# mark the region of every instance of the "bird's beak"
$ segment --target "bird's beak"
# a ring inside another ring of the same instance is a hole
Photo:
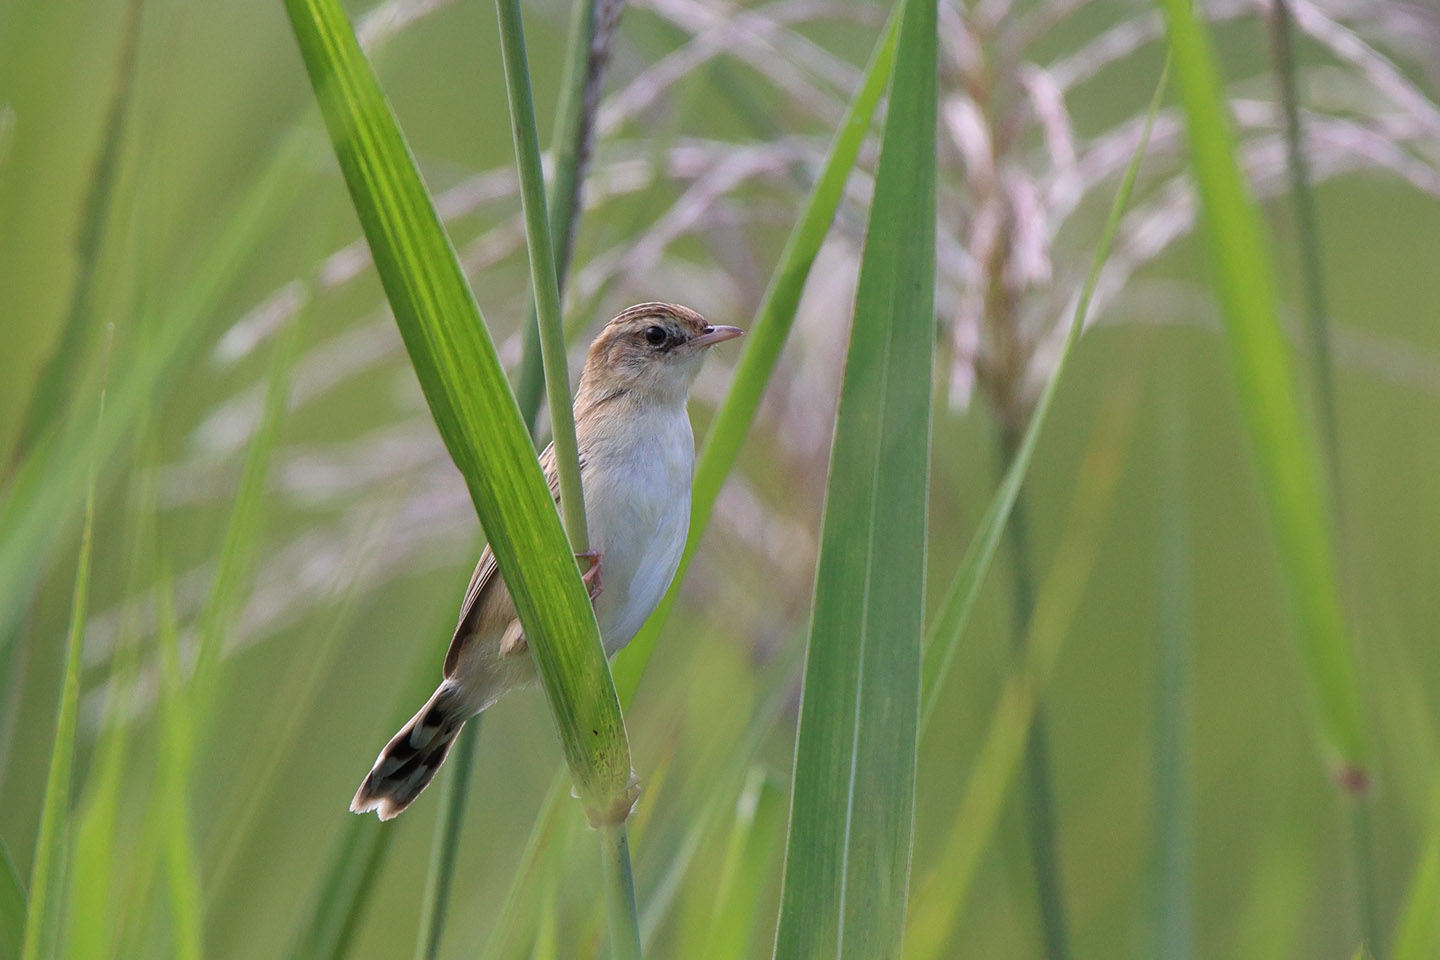
[[[693,338],[689,343],[698,347],[708,347],[718,343],[740,337],[744,335],[744,331],[737,327],[720,325],[722,326],[707,326],[702,334]]]

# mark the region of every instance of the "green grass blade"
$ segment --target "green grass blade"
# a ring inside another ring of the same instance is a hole
[[[704,947],[703,960],[743,960],[752,955],[751,948],[756,932],[757,912],[761,904],[759,893],[763,890],[771,868],[772,854],[784,828],[785,794],[760,767],[752,767],[736,805],[735,818],[718,878],[715,883],[714,909]]]
[[[4,843],[0,839],[0,960],[17,960],[21,953],[27,909],[26,894],[13,861]]]
[[[466,725],[454,747],[456,755],[442,790],[441,813],[437,820],[420,916],[414,960],[435,960],[439,955],[449,900],[450,889],[459,848],[458,843],[483,714]]]
[[[393,116],[336,0],[286,0],[286,7],[348,187],[397,322],[441,436],[463,476],[529,640],[579,795],[593,821],[623,821],[632,801],[630,756],[618,703],[586,591],[493,344],[449,242]]]
[[[902,941],[910,858],[918,730],[934,329],[936,86],[936,5],[935,0],[904,0],[897,51],[832,448],[797,737],[793,789],[775,957],[893,956]]]
[[[142,0],[128,0],[115,86],[90,178],[76,242],[76,268],[66,315],[59,335],[30,396],[17,443],[8,456],[12,467],[44,433],[55,414],[64,407],[68,393],[74,388],[77,369],[86,355],[86,340],[92,333],[92,304],[97,270],[113,205],[113,196],[134,88]]]
[[[987,509],[927,633],[923,676],[922,729],[927,726],[937,703],[942,683],[954,659],[985,578],[1019,496],[1020,490],[1069,358],[1084,329],[1089,304],[1134,187],[1140,164],[1148,145],[1153,122],[1164,95],[1168,73],[1168,60],[1149,105],[1141,140],[1121,182],[1098,241],[1091,267],[1079,294],[1068,334],[1055,366],[1036,403],[1024,433],[1000,485]]]
[[[581,200],[585,171],[590,161],[593,126],[614,31],[619,19],[621,0],[573,0],[571,19],[568,28],[561,85],[551,136],[551,159],[554,172],[546,200],[559,294],[563,297],[582,205]],[[521,363],[515,379],[517,400],[531,433],[535,435],[544,379],[536,306],[533,296],[527,306]]]
[[[122,906],[114,891],[118,837],[116,827],[123,802],[122,792],[133,753],[131,742],[132,724],[126,722],[139,672],[140,642],[133,605],[128,605],[117,633],[119,647],[107,679],[108,692],[103,730],[87,781],[85,798],[78,810],[66,913],[66,948],[69,960],[105,960],[112,956]],[[150,573],[141,559],[148,555],[146,545],[154,542],[157,470],[150,467],[157,460],[153,435],[145,435],[138,444],[140,465],[132,482],[130,512],[122,544],[129,562],[126,597],[140,596],[143,573]]]
[[[288,955],[293,960],[342,960],[354,935],[396,832],[371,819],[357,817],[346,820],[322,877],[315,903]]]
[[[1111,411],[1098,421],[1090,448],[1078,477],[1066,533],[1039,594],[1026,638],[1024,658],[1003,686],[954,818],[928,876],[920,883],[907,921],[906,960],[939,960],[945,952],[969,894],[979,860],[998,822],[1000,809],[1025,752],[1036,706],[1043,698],[1098,555],[1100,543],[1133,428],[1135,400],[1128,392],[1116,396]]]
[[[69,839],[70,806],[80,688],[81,661],[88,605],[95,510],[95,493],[100,451],[93,449],[86,484],[81,536],[65,650],[65,657],[57,708],[54,737],[32,863],[21,957],[25,960],[38,960],[51,956],[58,945],[54,941],[59,916],[65,854]],[[96,420],[97,434],[105,419],[105,392],[102,384]]]
[[[1391,960],[1426,960],[1435,956],[1440,940],[1440,782],[1433,788],[1429,822],[1426,826],[1424,842],[1418,853],[1395,930],[1394,943],[1390,954]]]
[[[836,215],[847,181],[871,125],[871,119],[888,80],[894,57],[899,16],[892,15],[889,25],[878,41],[864,76],[850,104],[803,211],[790,235],[746,337],[729,392],[713,419],[697,460],[693,484],[689,534],[681,562],[663,601],[615,663],[616,683],[624,703],[633,695],[711,517],[716,500],[754,420],[767,385],[789,335],[810,269]]]
[[[246,452],[244,466],[218,554],[214,577],[199,617],[198,640],[189,696],[192,729],[195,735],[204,735],[209,705],[213,703],[223,642],[233,627],[236,612],[244,598],[244,589],[252,570],[255,544],[263,527],[263,510],[273,455],[289,397],[291,376],[306,326],[309,310],[300,310],[273,348],[262,412]]]
[[[1194,800],[1190,764],[1192,611],[1190,541],[1186,505],[1188,491],[1185,447],[1189,434],[1179,371],[1173,371],[1164,420],[1163,464],[1168,476],[1163,511],[1158,576],[1159,607],[1158,628],[1159,641],[1155,701],[1154,767],[1155,829],[1153,920],[1155,955],[1160,960],[1187,960],[1193,953],[1192,863]]]
[[[1307,157],[1304,150],[1294,61],[1291,46],[1292,20],[1289,8],[1290,0],[1275,0],[1270,17],[1272,55],[1285,122],[1287,172],[1290,180],[1297,242],[1301,261],[1302,284],[1314,382],[1315,404],[1324,441],[1324,448],[1332,491],[1338,504],[1340,492],[1338,421],[1336,410],[1334,367],[1318,218]]]
[[[1224,91],[1206,26],[1194,16],[1189,0],[1162,0],[1188,130],[1191,162],[1199,192],[1204,229],[1246,427],[1258,469],[1299,635],[1299,646],[1313,711],[1315,739],[1338,781],[1348,789],[1360,790],[1366,782],[1366,736],[1354,654],[1340,601],[1324,475],[1309,429],[1299,409],[1286,339],[1278,323],[1267,239],[1248,187],[1236,163],[1235,141],[1225,109]]]
[[[200,960],[203,956],[203,905],[198,868],[191,839],[188,803],[195,733],[192,690],[187,688],[180,665],[179,628],[173,605],[173,582],[167,570],[162,569],[156,597],[157,629],[162,688],[160,748],[157,775],[157,806],[163,837],[165,875],[170,907],[172,946],[176,960]]]
[[[135,329],[155,329],[155,334],[129,353],[127,362],[116,357],[114,382],[107,390],[107,414],[103,424],[58,423],[38,441],[16,472],[0,500],[0,643],[7,642],[30,594],[46,571],[45,557],[53,545],[64,540],[84,498],[87,468],[92,459],[103,466],[117,447],[133,434],[137,423],[164,401],[183,367],[203,343],[221,299],[235,278],[238,266],[262,239],[275,214],[288,207],[300,180],[294,176],[307,144],[303,137],[286,138],[267,167],[242,196],[222,230],[193,269],[187,271],[184,289],[155,316],[142,318]]]
[[[575,553],[589,550],[580,477],[579,458],[571,399],[554,248],[551,242],[539,145],[519,0],[497,0],[496,5],[511,120],[512,138],[519,178],[535,305],[565,529]]]

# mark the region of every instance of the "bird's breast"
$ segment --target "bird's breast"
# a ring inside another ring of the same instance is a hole
[[[688,530],[694,451],[688,416],[682,408],[677,411],[658,411],[624,422],[595,425],[585,431],[581,441],[587,520],[593,548],[602,551],[602,592],[596,601],[596,612],[607,653],[613,654],[628,643],[661,599],[676,570]]]

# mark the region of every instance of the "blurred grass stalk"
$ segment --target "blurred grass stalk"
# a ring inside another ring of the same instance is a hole
[[[1305,150],[1291,40],[1293,23],[1288,0],[1273,0],[1271,22],[1271,46],[1285,126],[1287,172],[1290,182],[1310,353],[1314,405],[1322,435],[1321,452],[1328,470],[1330,501],[1341,540],[1344,536],[1340,440],[1334,366],[1318,217]],[[1363,791],[1353,792],[1349,800],[1352,832],[1351,847],[1360,928],[1363,941],[1378,953],[1383,951],[1374,889],[1373,834],[1370,797]]]
[[[894,957],[902,946],[910,869],[919,719],[935,330],[937,0],[902,0],[896,52],[831,449],[795,749],[790,814],[774,957]]]
[[[70,833],[70,807],[80,689],[81,662],[89,596],[99,450],[92,448],[86,483],[82,527],[55,725],[55,731],[32,862],[21,955],[22,960],[47,960],[58,951],[65,859]],[[103,427],[111,334],[107,332],[96,423],[96,434]]]
[[[1162,403],[1162,464],[1166,477],[1158,566],[1158,650],[1155,689],[1155,727],[1153,757],[1155,824],[1153,919],[1154,955],[1160,960],[1187,960],[1193,954],[1192,851],[1194,803],[1190,761],[1191,688],[1190,669],[1193,616],[1189,524],[1186,508],[1188,489],[1185,449],[1189,438],[1183,371],[1172,368]]]
[[[907,920],[906,958],[938,960],[963,909],[980,856],[998,820],[999,811],[1016,763],[1029,740],[1034,714],[1058,655],[1073,609],[1095,558],[1085,540],[1077,532],[1067,538],[1027,628],[1021,662],[1002,691],[942,854],[921,888]],[[1077,297],[1075,311],[1055,367],[1041,391],[1004,476],[926,634],[921,703],[921,732],[927,729],[987,573],[1010,518],[1069,359],[1084,330],[1089,306],[1132,192],[1168,80],[1168,59],[1151,98],[1142,132],[1101,231],[1092,264]],[[1098,431],[1084,466],[1072,513],[1072,528],[1087,530],[1091,540],[1097,540],[1111,488],[1118,479],[1121,428],[1111,423],[1109,435]],[[1081,490],[1093,499],[1081,500]]]
[[[1287,344],[1279,323],[1266,235],[1247,184],[1236,163],[1234,135],[1225,108],[1227,102],[1207,26],[1196,17],[1187,0],[1159,0],[1166,15],[1171,51],[1176,63],[1206,238],[1245,422],[1274,533],[1291,608],[1297,626],[1314,736],[1335,780],[1352,806],[1357,873],[1357,921],[1368,943],[1377,936],[1368,878],[1369,813],[1365,798],[1370,778],[1366,728],[1357,661],[1341,600],[1334,545],[1333,499],[1326,494],[1325,469],[1299,405]],[[1323,317],[1312,325],[1312,336],[1325,337]],[[1322,407],[1333,422],[1333,401],[1322,396]],[[1310,223],[1301,242],[1318,241]]]

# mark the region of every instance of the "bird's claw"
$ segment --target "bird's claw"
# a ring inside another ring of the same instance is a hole
[[[586,585],[589,597],[592,602],[600,595],[603,589],[601,570],[602,553],[597,549],[575,554],[577,560],[584,560],[589,562],[589,566],[582,575],[582,582]]]

